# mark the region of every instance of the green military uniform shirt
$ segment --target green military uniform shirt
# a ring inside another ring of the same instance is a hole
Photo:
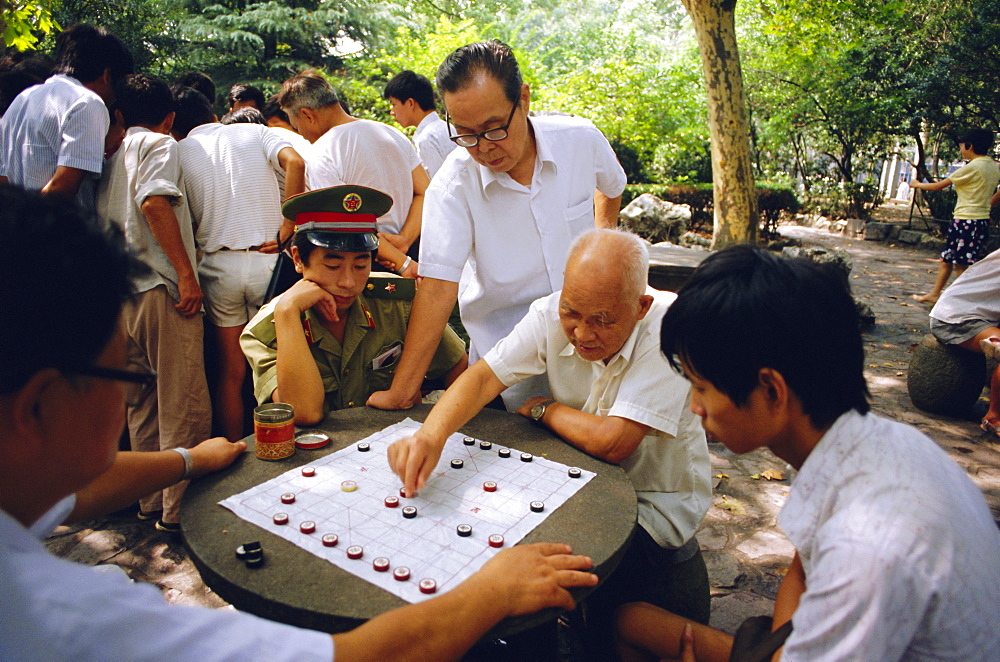
[[[316,314],[310,309],[303,315],[303,328],[321,376],[326,394],[324,412],[348,407],[363,406],[372,392],[389,389],[403,346],[415,288],[415,281],[396,277],[374,277],[369,279],[366,289],[350,307],[343,345],[324,327]],[[277,386],[277,344],[273,318],[276,299],[264,306],[245,328],[240,338],[241,346],[253,370],[255,396],[259,404],[269,402]],[[431,379],[441,378],[460,361],[465,352],[465,345],[450,327],[446,328],[427,375]]]

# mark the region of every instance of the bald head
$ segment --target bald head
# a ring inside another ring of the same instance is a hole
[[[600,274],[602,280],[621,292],[627,299],[637,299],[644,294],[648,280],[649,259],[647,246],[643,240],[636,235],[622,230],[612,229],[592,229],[579,236],[570,247],[565,273],[565,280],[575,279],[586,274]]]
[[[653,300],[652,296],[645,294],[648,269],[648,251],[643,241],[636,236],[619,230],[595,229],[582,234],[571,246],[564,277],[564,286],[560,295],[560,321],[564,331],[582,358],[592,361],[602,360],[606,362],[620,350],[631,334],[637,323],[646,315]]]

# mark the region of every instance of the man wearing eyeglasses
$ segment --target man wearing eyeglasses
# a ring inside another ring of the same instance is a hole
[[[149,383],[151,375],[126,371],[125,340],[118,321],[122,300],[129,295],[128,262],[120,238],[112,239],[68,202],[0,186],[0,380],[0,587],[0,660],[257,660],[306,662],[322,660],[456,660],[503,618],[550,608],[572,609],[575,601],[566,588],[597,585],[590,558],[571,555],[569,546],[545,542],[505,549],[459,586],[431,599],[387,612],[348,632],[332,635],[274,622],[233,610],[168,605],[154,586],[128,582],[120,573],[103,573],[52,555],[41,542],[63,519],[87,520],[124,506],[144,490],[227,467],[247,446],[215,437],[185,452],[116,453],[116,444],[123,422],[123,383]],[[44,260],[24,246],[42,245],[54,259]],[[73,324],[53,323],[53,311],[70,320]]]
[[[385,409],[407,408],[418,400],[420,383],[453,306],[459,300],[462,320],[471,339],[470,364],[487,352],[524,317],[532,301],[561,289],[568,248],[574,238],[590,228],[615,226],[626,178],[607,140],[591,122],[575,117],[529,117],[530,95],[510,48],[496,40],[463,46],[447,57],[437,72],[437,86],[443,95],[452,139],[467,152],[449,157],[428,188],[424,210],[419,272],[423,280],[416,297],[403,355],[391,388],[371,395],[368,405]],[[503,393],[508,410],[515,410],[528,396],[548,394],[544,379],[529,379]]]

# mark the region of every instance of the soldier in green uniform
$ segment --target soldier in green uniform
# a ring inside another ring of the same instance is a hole
[[[347,185],[306,192],[286,201],[281,211],[296,223],[292,254],[296,269],[304,277],[279,297],[266,304],[244,329],[239,342],[253,370],[255,395],[259,403],[278,401],[294,405],[296,425],[314,425],[330,410],[363,405],[372,392],[389,388],[403,347],[416,281],[389,275],[369,278],[378,243],[376,219],[390,209],[393,200],[383,193],[366,187]],[[427,375],[430,379],[443,379],[444,386],[449,384],[469,365],[463,342],[449,328],[443,337]]]

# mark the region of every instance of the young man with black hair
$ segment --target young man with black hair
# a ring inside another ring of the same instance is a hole
[[[276,259],[278,233],[283,241],[292,235],[292,223],[283,221],[277,173],[285,172],[285,195],[295,195],[305,189],[305,163],[291,145],[267,127],[257,124],[220,125],[206,97],[189,87],[177,95],[173,134],[177,142],[188,202],[196,227],[196,242],[204,253],[198,267],[201,284],[204,290],[206,315],[215,335],[219,364],[219,379],[213,393],[214,424],[230,441],[243,438],[245,423],[242,390],[247,366],[239,345],[239,334],[260,308]]]
[[[257,87],[253,85],[245,83],[237,83],[231,87],[227,97],[229,105],[229,113],[244,107],[252,107],[258,110],[262,109],[265,103],[265,98],[263,92]]]
[[[1000,182],[1000,166],[988,155],[994,144],[994,135],[992,131],[979,128],[970,130],[961,136],[958,142],[961,157],[969,162],[942,181],[929,183],[914,181],[910,183],[911,188],[933,191],[941,191],[951,186],[955,187],[957,198],[952,220],[948,228],[946,246],[941,255],[938,274],[932,290],[924,295],[912,295],[917,302],[934,304],[945,288],[953,270],[957,278],[971,265],[985,257],[989,238],[989,224],[991,208],[996,202],[994,195]]]
[[[316,425],[329,410],[361,406],[372,392],[388,387],[402,351],[416,281],[393,276],[368,279],[379,242],[376,219],[387,212],[393,201],[381,191],[359,186],[340,186],[312,191],[288,200],[282,211],[296,223],[292,254],[296,269],[304,277],[276,299],[266,304],[247,326],[239,340],[253,371],[256,397],[260,403],[279,401],[294,405],[297,425]],[[450,384],[468,365],[463,342],[450,328],[443,336],[427,376]]]
[[[191,447],[211,434],[211,412],[203,358],[202,292],[198,279],[194,230],[185,194],[177,143],[169,134],[174,120],[173,95],[165,82],[142,74],[129,75],[116,87],[117,105],[127,131],[121,147],[109,160],[97,196],[98,215],[123,229],[126,243],[148,270],[132,278],[135,295],[124,304],[122,318],[130,364],[158,373],[157,385],[138,402],[128,404],[127,415],[130,441],[133,451],[151,451]],[[156,528],[175,532],[179,526],[179,505],[186,483],[180,483],[141,499],[139,519],[157,519]]]
[[[75,24],[58,35],[56,43],[56,63],[53,75],[43,84],[31,87],[18,95],[0,120],[0,182],[76,199],[81,204],[93,210],[95,185],[102,171],[105,136],[109,130],[110,120],[106,105],[114,101],[114,86],[127,74],[132,73],[134,67],[132,55],[116,36],[103,28],[85,24]]]
[[[420,258],[421,287],[417,295],[405,353],[390,390],[373,394],[368,405],[384,409],[407,408],[419,400],[419,384],[457,300],[461,308],[461,318],[470,338],[470,357],[473,361],[484,355],[524,317],[533,301],[561,289],[568,248],[573,239],[591,227],[615,227],[626,177],[608,141],[590,121],[574,117],[529,117],[530,95],[511,48],[497,40],[466,45],[449,54],[437,71],[437,88],[445,103],[455,143],[467,151],[448,158],[428,189]],[[508,409],[515,410],[529,395],[545,395],[545,379],[529,379],[503,392]]]
[[[172,91],[176,96],[180,89],[185,87],[189,87],[198,91],[204,95],[211,105],[215,105],[216,90],[216,86],[212,78],[203,72],[191,71],[180,76],[171,87]]]
[[[402,127],[417,127],[412,139],[429,178],[433,178],[447,156],[457,147],[449,138],[447,125],[438,115],[432,84],[427,78],[410,70],[404,70],[394,76],[387,84],[383,94],[384,98],[390,102],[390,113]]]
[[[797,552],[776,597],[772,628],[763,629],[768,655],[782,645],[781,660],[981,660],[1000,649],[1000,535],[978,487],[933,441],[914,428],[871,414],[863,371],[865,360],[856,307],[842,280],[822,266],[805,260],[790,260],[756,248],[741,245],[711,255],[700,265],[663,318],[660,345],[673,366],[690,380],[693,391],[691,407],[710,437],[738,454],[766,447],[799,471],[778,520]],[[685,647],[685,660],[725,660],[744,648],[729,636],[639,602],[621,609],[618,624],[622,659],[677,658]]]
[[[574,600],[566,588],[596,585],[589,557],[571,556],[567,545],[544,543],[506,548],[458,587],[433,599],[384,613],[349,632],[332,635],[276,623],[238,611],[168,605],[154,586],[131,583],[120,573],[104,573],[51,555],[41,542],[60,522],[92,519],[129,504],[143,492],[229,466],[247,447],[215,437],[185,452],[116,453],[124,400],[156,379],[151,373],[126,369],[125,342],[117,322],[122,300],[129,295],[129,263],[120,238],[113,238],[71,204],[0,186],[0,334],[0,516],[0,660],[256,660],[308,662],[314,660],[456,660],[501,619],[548,608],[572,609]],[[38,243],[56,257],[47,260],[24,247]],[[73,320],[73,325],[52,323],[53,309]]]

